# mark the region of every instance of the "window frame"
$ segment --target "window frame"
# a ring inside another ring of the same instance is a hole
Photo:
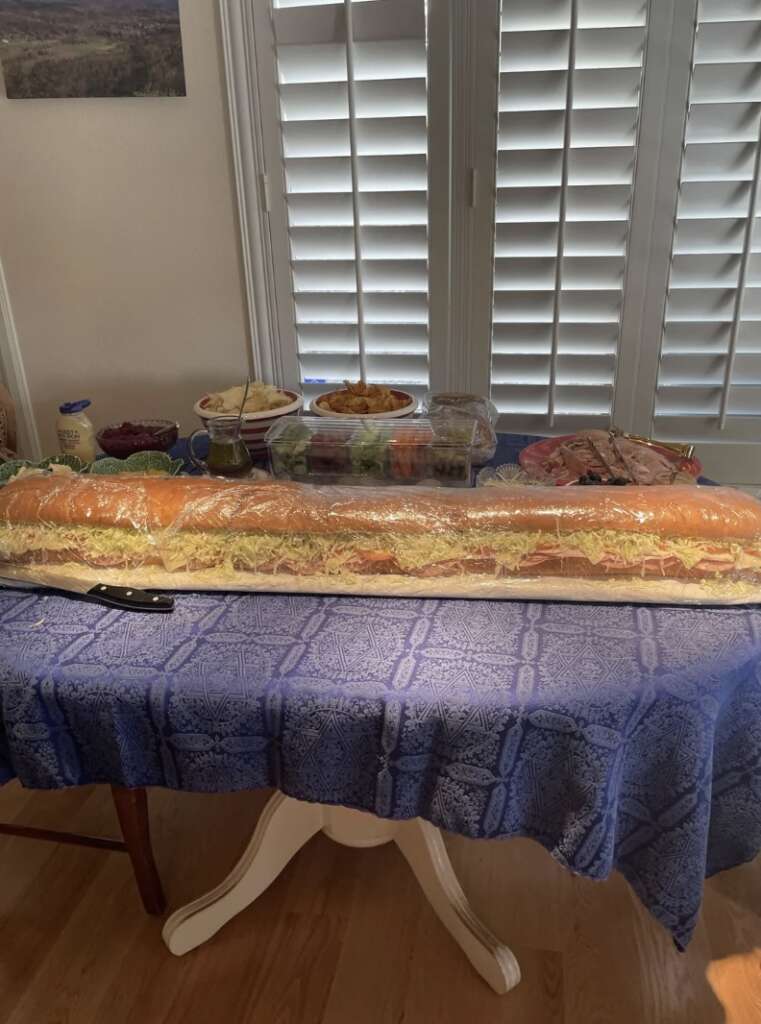
[[[284,200],[273,205],[274,188],[270,179],[276,170],[268,167],[265,152],[273,130],[265,111],[277,109],[274,78],[267,93],[268,80],[260,71],[264,46],[275,47],[271,29],[264,38],[255,31],[255,8],[262,0],[219,0],[223,57],[225,71],[233,164],[239,220],[242,264],[254,376],[285,387],[301,386],[287,248],[287,217]],[[283,248],[287,260],[283,272]]]

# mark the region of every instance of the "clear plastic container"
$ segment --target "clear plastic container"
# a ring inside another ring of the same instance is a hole
[[[464,487],[471,486],[472,452],[476,427],[473,421],[446,422],[426,419],[404,420],[384,420],[313,417],[283,417],[270,428],[266,436],[272,473],[277,478],[324,484],[398,485],[427,483]]]
[[[472,458],[473,466],[480,466],[489,461],[495,455],[497,444],[496,427],[499,416],[496,406],[487,397],[463,393],[438,393],[428,392],[425,398],[423,408],[424,413],[433,419],[456,419],[468,416],[476,421],[476,434]]]

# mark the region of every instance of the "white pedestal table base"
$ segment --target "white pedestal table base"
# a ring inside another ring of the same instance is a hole
[[[308,803],[277,793],[268,801],[246,850],[230,873],[217,887],[173,913],[166,923],[162,935],[167,946],[174,955],[183,955],[208,940],[226,923],[256,900],[279,875],[298,850],[320,831],[341,844],[356,847],[371,847],[393,841],[401,851],[437,915],[483,979],[499,994],[506,993],[520,981],[520,970],[513,953],[496,938],[474,914],[456,878],[440,830],[422,819],[389,821],[367,813],[340,807]]]

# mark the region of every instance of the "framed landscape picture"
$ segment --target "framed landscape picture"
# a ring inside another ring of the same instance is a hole
[[[88,97],[185,96],[185,85],[178,0],[0,0],[0,58],[8,99]]]

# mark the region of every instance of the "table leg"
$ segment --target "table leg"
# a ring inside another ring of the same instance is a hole
[[[292,858],[322,827],[322,805],[302,803],[277,792],[266,805],[247,848],[229,875],[214,889],[172,914],[165,924],[162,935],[170,951],[176,955],[183,955],[209,939],[226,923],[253,902],[280,874]]]
[[[112,785],[112,794],[118,818],[144,908],[148,914],[161,915],[165,908],[165,900],[161,882],[152,852],[146,792],[142,787],[133,789]]]
[[[478,918],[469,903],[457,879],[439,829],[422,819],[414,819],[400,823],[394,839],[438,917],[464,952],[475,969],[496,993],[503,994],[517,985],[521,977],[519,965],[512,951],[501,943]]]
[[[520,981],[520,969],[512,952],[497,939],[476,916],[458,883],[439,830],[421,819],[399,822],[380,819],[373,815],[349,809],[302,802],[278,793],[267,804],[246,850],[227,878],[213,890],[172,914],[163,928],[163,939],[172,953],[182,955],[210,938],[228,921],[252,903],[277,877],[299,849],[321,830],[340,844],[358,847],[369,847],[392,841],[397,844],[438,916],[480,975],[499,995],[507,992]]]

